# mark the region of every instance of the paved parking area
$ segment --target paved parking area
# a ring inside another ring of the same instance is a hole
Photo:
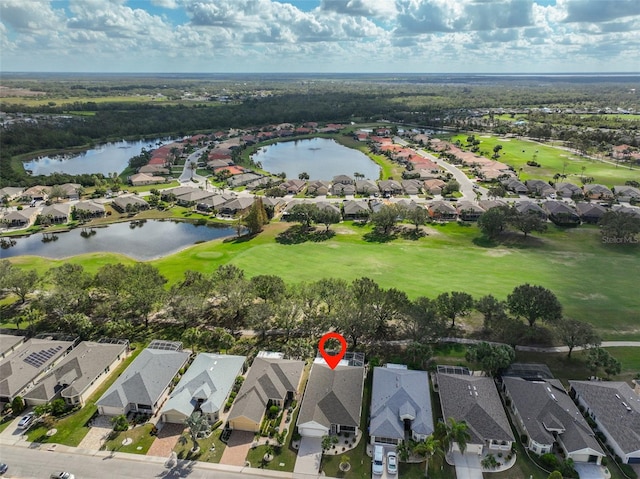
[[[157,437],[148,450],[147,455],[163,457],[169,457],[177,443],[180,436],[185,429],[184,425],[179,424],[163,423],[159,429]]]
[[[254,433],[250,432],[234,430],[231,434],[226,447],[221,458],[220,463],[229,465],[244,466],[246,458],[254,439]]]

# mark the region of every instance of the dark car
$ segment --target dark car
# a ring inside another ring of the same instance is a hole
[[[0,464],[0,474],[4,474],[8,469],[8,468],[7,464],[1,463]]]

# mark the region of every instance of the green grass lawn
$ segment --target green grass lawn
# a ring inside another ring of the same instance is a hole
[[[200,447],[200,451],[194,455],[189,451],[193,445],[187,430],[180,436],[188,440],[184,444],[179,440],[174,450],[176,452],[178,459],[193,460],[214,463],[219,463],[225,448],[226,448],[226,444],[220,440],[220,436],[222,433],[222,429],[218,429],[211,434],[208,438],[204,438],[198,441]],[[214,446],[214,450],[210,449]]]
[[[31,429],[28,433],[28,440],[32,442],[55,443],[71,446],[78,446],[89,430],[87,424],[97,410],[96,402],[133,360],[143,349],[140,344],[110,375],[104,382],[90,397],[83,408],[71,415],[56,422],[53,427],[57,429],[57,433],[50,437],[46,436],[47,428],[41,426]]]
[[[213,241],[191,247],[175,254],[151,262],[173,283],[181,279],[186,269],[210,274],[220,265],[231,263],[245,270],[247,276],[266,274],[278,275],[290,283],[315,280],[326,277],[338,277],[349,281],[364,276],[370,277],[386,288],[394,287],[402,289],[412,298],[422,295],[433,297],[440,293],[454,290],[465,291],[476,297],[488,294],[504,299],[518,285],[526,282],[541,285],[554,291],[563,305],[566,315],[593,323],[605,338],[640,339],[640,295],[631,294],[636,282],[631,272],[640,270],[640,256],[637,245],[615,246],[602,244],[597,228],[584,226],[571,229],[562,229],[551,225],[547,233],[524,241],[518,236],[509,244],[484,246],[477,227],[453,224],[429,227],[429,235],[417,241],[399,239],[387,243],[367,242],[362,237],[371,227],[345,223],[331,227],[338,233],[329,241],[318,243],[312,242],[293,245],[282,245],[275,242],[275,236],[290,226],[276,221],[257,237]],[[105,263],[120,261],[130,265],[132,260],[118,254],[96,253],[72,257],[66,261],[83,265],[92,274]],[[36,269],[43,274],[49,267],[61,265],[63,261],[24,256],[10,259],[17,265]]]
[[[614,185],[622,185],[628,180],[637,180],[640,175],[639,171],[621,167],[599,161],[581,157],[564,150],[548,145],[513,138],[505,139],[494,136],[476,135],[476,138],[480,140],[479,151],[485,151],[488,158],[492,155],[494,146],[498,144],[502,145],[500,161],[513,167],[518,171],[522,168],[520,175],[520,180],[535,179],[551,180],[554,174],[564,172],[567,176],[566,181],[574,183],[581,186],[581,179],[583,174],[582,167],[585,167],[584,176],[593,177],[595,183],[605,184],[610,187]],[[468,135],[462,134],[451,137],[451,141],[459,140],[465,145]],[[526,165],[527,161],[533,160],[534,154],[541,167],[533,167]]]
[[[122,452],[145,455],[148,451],[157,436],[150,435],[153,425],[149,423],[143,425],[137,426],[127,431],[117,433],[113,438],[109,440],[103,445],[102,450],[111,451]],[[133,443],[126,445],[122,444],[125,439],[131,439]]]

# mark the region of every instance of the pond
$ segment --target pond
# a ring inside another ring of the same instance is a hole
[[[344,174],[353,177],[354,172],[358,172],[364,175],[364,178],[375,180],[379,179],[380,167],[362,152],[354,149],[345,147],[330,139],[318,138],[281,142],[266,146],[260,149],[252,157],[252,161],[261,163],[263,169],[274,174],[285,172],[288,179],[297,179],[299,174],[304,172],[308,173],[311,180],[332,180],[334,176]]]
[[[76,155],[48,156],[42,157],[23,163],[25,170],[31,171],[32,175],[49,175],[53,173],[64,173],[73,175],[101,173],[106,176],[114,172],[121,173],[127,166],[130,158],[140,154],[144,147],[148,150],[156,148],[168,140],[153,139],[140,141],[123,141],[104,144]]]
[[[121,253],[137,260],[148,260],[172,254],[195,243],[236,235],[235,228],[225,226],[201,226],[186,222],[172,221],[144,220],[133,222],[115,223],[103,228],[96,228],[90,231],[79,228],[63,233],[55,234],[54,239],[39,233],[23,238],[13,238],[15,245],[0,251],[0,256],[4,258],[23,255],[34,255],[55,259],[59,259],[86,253],[103,252]],[[7,244],[10,238],[3,238],[3,243]]]

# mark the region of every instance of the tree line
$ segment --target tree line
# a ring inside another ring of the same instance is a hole
[[[553,336],[571,348],[599,344],[599,339],[590,323],[564,317],[562,306],[553,292],[539,285],[523,284],[515,287],[504,301],[490,294],[476,299],[464,291],[444,292],[432,298],[423,295],[411,300],[406,293],[396,288],[384,289],[371,278],[363,277],[349,282],[336,278],[325,278],[312,282],[288,284],[278,275],[245,276],[244,271],[231,264],[222,265],[209,275],[187,270],[182,279],[168,288],[167,279],[152,265],[138,262],[130,266],[119,263],[105,264],[92,276],[80,265],[68,263],[50,269],[41,276],[34,270],[20,268],[3,259],[0,263],[0,290],[17,295],[21,304],[8,319],[33,331],[60,331],[87,339],[110,337],[134,340],[137,333],[151,326],[169,327],[173,339],[183,339],[189,346],[214,350],[231,348],[242,330],[252,330],[260,340],[276,335],[303,357],[315,349],[314,342],[327,331],[334,330],[344,335],[352,349],[366,348],[381,341],[408,340],[407,352],[418,364],[432,355],[428,345],[443,337],[462,335],[458,322],[475,311],[483,316],[483,324],[480,337],[514,346],[540,337],[540,330],[552,331]],[[540,328],[542,322],[549,328]]]

